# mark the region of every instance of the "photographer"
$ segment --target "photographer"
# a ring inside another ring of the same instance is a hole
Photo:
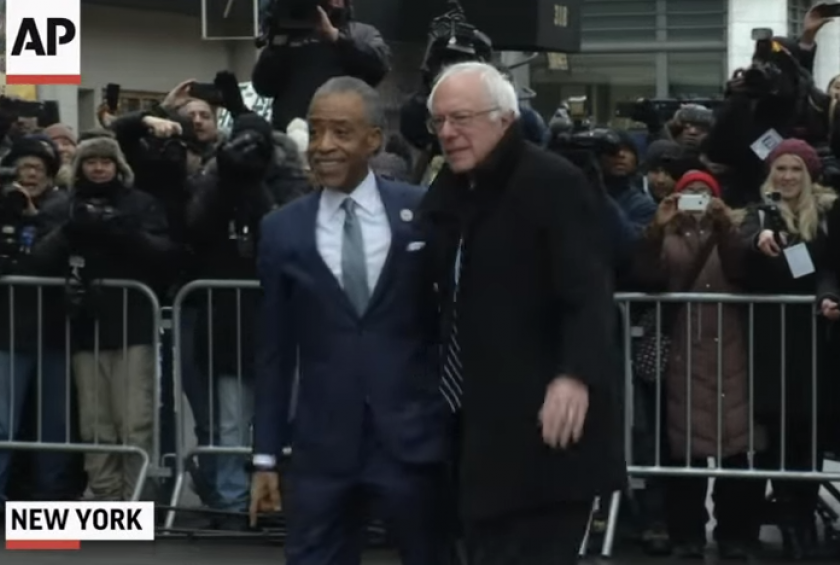
[[[202,175],[196,177],[192,197],[186,210],[189,239],[197,255],[199,279],[251,280],[256,277],[255,251],[259,238],[260,221],[269,212],[307,191],[308,184],[294,168],[300,166],[296,149],[292,143],[285,143],[286,151],[277,148],[270,124],[256,114],[248,113],[235,118],[228,142],[219,146],[215,159],[210,162]],[[253,327],[258,298],[257,292],[215,289],[212,294],[212,308],[203,294],[196,302],[199,310],[194,338],[196,363],[216,390],[204,392],[205,403],[213,399],[214,405],[207,416],[214,414],[217,421],[210,423],[209,428],[217,431],[219,437],[213,439],[215,445],[234,447],[248,444],[248,429],[253,403]],[[224,455],[215,458],[215,481],[205,502],[217,510],[239,512],[248,510],[250,482],[245,470],[246,457]],[[247,526],[246,520],[221,517],[212,526],[222,529],[241,529]],[[208,344],[208,335],[220,346],[211,351]],[[207,406],[196,408],[207,414]]]
[[[129,166],[135,175],[134,187],[155,197],[162,205],[166,214],[169,233],[173,240],[180,244],[185,244],[185,209],[189,199],[188,176],[200,170],[204,145],[198,141],[191,121],[174,113],[164,113],[167,117],[154,116],[149,112],[137,112],[118,117],[111,127]]]
[[[814,85],[812,76],[801,63],[801,49],[793,40],[763,35],[756,30],[756,47],[751,67],[737,71],[727,85],[726,99],[704,144],[709,162],[728,167],[730,175],[727,184],[739,192],[728,196],[728,201],[753,203],[762,201],[760,188],[765,176],[765,157],[782,139],[794,137],[803,139],[829,158],[840,154],[840,138],[837,134],[838,108],[831,104],[831,98]]]
[[[93,286],[93,281],[104,278],[139,281],[157,292],[170,284],[178,247],[169,239],[165,213],[155,198],[133,187],[134,176],[115,139],[100,137],[80,142],[74,164],[74,184],[68,198],[44,208],[54,220],[47,235],[36,244],[32,253],[43,270],[58,276],[68,276],[67,296],[70,300],[75,354],[73,360],[74,375],[79,396],[80,431],[83,442],[107,445],[135,445],[152,453],[155,410],[155,367],[158,353],[152,348],[154,327],[149,300],[139,292]],[[136,486],[142,460],[134,455],[90,453],[85,458],[90,490],[95,500],[130,500]]]
[[[67,364],[70,354],[65,345],[65,316],[62,290],[56,288],[27,285],[1,285],[0,290],[0,441],[25,440],[19,436],[22,421],[27,419],[30,410],[35,410],[39,416],[37,441],[61,443],[67,441],[71,416],[68,410],[70,390],[67,374]],[[3,160],[3,171],[13,175],[2,179],[0,191],[0,267],[2,275],[35,276],[43,275],[33,260],[33,247],[43,234],[43,226],[53,222],[43,210],[67,198],[64,192],[54,189],[52,177],[57,169],[57,163],[39,140],[22,137],[11,146],[10,152]],[[32,452],[32,489],[40,500],[74,500],[78,494],[73,475],[73,455],[67,452]],[[0,451],[0,508],[5,497],[12,459],[12,451]],[[27,403],[28,396],[36,399],[34,406]]]
[[[312,28],[291,30],[279,28],[284,23],[275,21],[274,11],[279,11],[286,0],[263,0],[262,5],[269,43],[262,51],[252,73],[253,88],[261,96],[273,99],[272,123],[275,130],[283,131],[294,118],[305,116],[314,91],[330,78],[348,75],[361,79],[375,87],[382,81],[390,69],[390,51],[380,34],[373,26],[352,20],[351,0],[306,0],[307,5],[317,3],[317,21]]]

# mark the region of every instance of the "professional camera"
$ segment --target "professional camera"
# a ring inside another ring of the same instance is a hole
[[[149,160],[173,163],[185,162],[187,157],[187,147],[183,140],[178,137],[162,138],[151,136],[146,136],[141,139],[140,144]]]
[[[617,154],[621,147],[621,141],[618,135],[612,130],[605,128],[594,128],[589,130],[568,132],[553,135],[549,145],[549,149],[558,153],[565,155],[586,153],[599,157]]]
[[[782,87],[784,76],[782,69],[773,61],[773,54],[781,52],[778,44],[774,42],[772,30],[766,29],[755,29],[753,33],[753,38],[756,44],[752,65],[742,72],[742,76],[745,90],[755,96],[768,95],[776,95]]]
[[[34,230],[25,213],[29,206],[29,200],[21,190],[11,184],[15,177],[14,169],[2,168],[0,174],[4,186],[0,191],[0,274],[8,274],[22,251],[28,249],[34,242]]]
[[[463,8],[457,0],[448,0],[449,9],[446,13],[433,19],[430,25],[429,37],[421,69],[426,83],[431,84],[440,71],[447,66],[460,62],[469,61],[489,61],[492,56],[492,42],[488,37],[467,21]]]
[[[670,99],[641,99],[629,102],[619,102],[616,107],[615,116],[643,124],[657,127],[668,122],[673,119],[677,112],[681,112],[681,120],[690,123],[704,123],[709,119],[705,116],[700,114],[695,108],[701,108],[713,111],[722,106],[723,100],[702,98],[674,98]],[[693,115],[696,111],[697,115]]]
[[[295,32],[310,31],[315,28],[320,19],[318,7],[327,10],[329,6],[329,0],[261,0],[260,5],[260,26],[261,34],[256,40],[257,47],[264,47],[271,44],[276,36]]]

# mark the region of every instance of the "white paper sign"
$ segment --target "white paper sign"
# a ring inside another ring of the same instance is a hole
[[[251,82],[239,83],[239,85],[245,106],[271,123],[272,113],[272,99],[259,96],[254,89]],[[221,131],[229,132],[232,125],[232,120],[230,114],[225,109],[220,109],[217,122],[218,126]]]
[[[815,272],[815,267],[805,244],[797,244],[784,250],[784,254],[794,280],[811,274]]]
[[[773,129],[769,129],[750,146],[752,150],[763,162],[769,155],[783,140],[781,136]]]

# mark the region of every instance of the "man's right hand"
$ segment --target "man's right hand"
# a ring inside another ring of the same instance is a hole
[[[260,514],[265,513],[280,512],[281,508],[281,502],[279,484],[279,474],[274,471],[256,471],[252,476],[250,497],[251,501],[249,510],[250,524],[252,528],[256,527],[258,520]]]
[[[148,128],[150,133],[156,137],[161,138],[168,138],[184,134],[183,131],[179,123],[166,119],[150,116],[143,117],[143,124]]]

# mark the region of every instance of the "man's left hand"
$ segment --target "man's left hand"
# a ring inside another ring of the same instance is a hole
[[[317,31],[322,38],[328,41],[333,42],[337,41],[339,36],[339,31],[331,22],[327,13],[322,7],[318,6],[318,11],[320,20],[316,28]]]
[[[561,375],[553,380],[548,387],[543,405],[539,413],[539,418],[542,428],[543,442],[554,448],[565,448],[581,439],[589,405],[588,388],[579,380],[571,376]]]

